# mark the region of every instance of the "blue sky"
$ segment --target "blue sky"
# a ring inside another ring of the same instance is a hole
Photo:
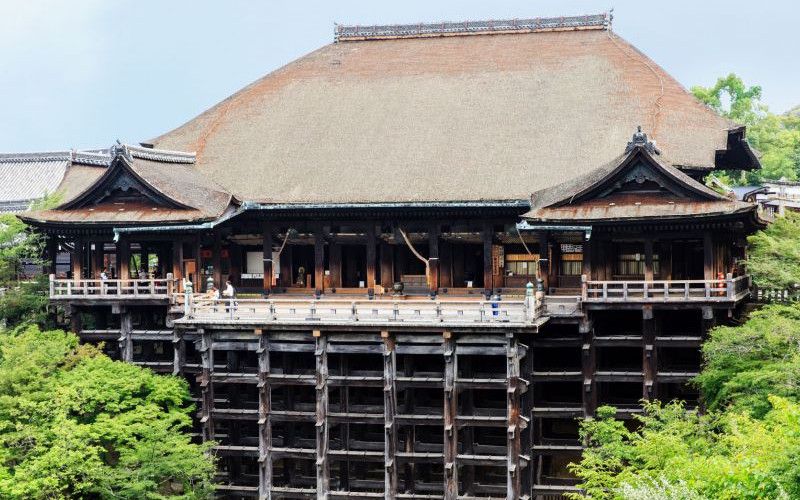
[[[597,13],[614,7],[614,30],[656,61],[687,87],[695,84],[710,85],[720,76],[732,72],[763,87],[765,103],[775,112],[800,104],[800,38],[797,33],[800,5],[796,0],[660,2],[625,0],[608,1],[538,0],[405,0],[396,2],[343,0],[318,1],[194,0],[0,0],[0,151],[31,151],[107,146],[117,138],[129,142],[143,141],[176,127],[253,80],[332,40],[334,22],[359,24],[526,17]]]

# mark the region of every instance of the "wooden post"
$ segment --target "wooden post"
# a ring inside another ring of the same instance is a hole
[[[316,339],[315,355],[316,361],[316,450],[317,454],[316,467],[317,500],[327,500],[330,489],[330,466],[328,460],[329,439],[328,416],[328,371],[327,348],[327,339],[319,330],[315,330],[314,335]]]
[[[329,244],[329,257],[330,279],[330,285],[334,288],[340,288],[343,286],[342,271],[342,245],[332,240]]]
[[[589,319],[583,318],[579,324],[579,331],[582,336],[582,379],[583,377],[582,397],[583,409],[585,418],[593,417],[597,406],[597,395],[595,379],[596,359],[596,350],[594,344],[594,338],[592,324]]]
[[[557,288],[559,285],[558,279],[560,258],[560,246],[559,242],[553,239],[548,232],[548,248],[547,246],[548,254],[548,278],[549,288]]]
[[[183,374],[186,361],[186,347],[184,338],[181,330],[175,329],[173,331],[173,375],[178,376]]]
[[[74,241],[74,248],[71,257],[71,268],[73,280],[78,281],[83,278],[83,269],[84,247],[85,243],[82,238],[76,238]]]
[[[262,243],[263,263],[263,292],[265,296],[269,296],[272,291],[273,275],[273,256],[272,252],[273,246],[272,229],[270,225],[265,224],[263,228],[263,239]]]
[[[289,287],[293,285],[292,274],[292,247],[287,243],[284,247],[279,257],[280,271],[280,283],[282,287]]]
[[[212,257],[213,275],[214,283],[219,289],[223,289],[221,262],[221,252],[222,248],[221,241],[221,235],[219,231],[214,231],[213,236],[213,253]]]
[[[521,434],[522,430],[521,407],[520,350],[514,333],[507,333],[507,340],[507,434],[507,498],[522,498],[521,489],[521,479],[522,473],[520,455],[522,451],[522,445]]]
[[[259,437],[259,500],[270,500],[272,489],[272,463],[271,400],[269,345],[268,332],[261,330],[258,349],[259,377],[258,389],[259,393],[259,415],[258,419]]]
[[[457,459],[458,450],[457,427],[457,390],[456,385],[457,363],[456,344],[451,331],[443,331],[443,342],[445,362],[444,385],[444,494],[444,500],[456,500],[458,496]]]
[[[490,223],[485,223],[482,233],[483,241],[483,270],[484,292],[488,297],[493,291],[493,285],[492,256],[493,228]]]
[[[133,361],[133,348],[131,335],[132,325],[132,317],[130,311],[126,309],[123,309],[120,314],[120,335],[119,342],[120,356],[122,361],[129,362]]]
[[[104,244],[101,240],[94,243],[95,248],[93,256],[94,266],[93,278],[100,279],[100,276],[105,266],[104,263]]]
[[[438,293],[439,285],[439,270],[440,266],[439,253],[439,238],[440,228],[438,224],[434,225],[431,225],[428,232],[429,238],[429,255],[428,278],[428,282],[430,293],[435,296]]]
[[[704,280],[712,280],[715,278],[714,273],[714,258],[712,234],[707,231],[703,234],[704,265]]]
[[[368,289],[368,293],[374,293],[376,282],[376,237],[375,224],[370,222],[366,230],[366,285]]]
[[[193,287],[194,293],[201,293],[203,289],[203,285],[201,276],[202,274],[202,234],[198,234],[196,238],[195,245],[195,270]]]
[[[381,284],[381,287],[390,292],[394,283],[393,258],[393,247],[388,243],[382,241],[380,251]]]
[[[644,243],[645,265],[644,273],[644,277],[645,281],[652,282],[654,278],[653,263],[653,239],[647,238]]]
[[[46,238],[45,254],[46,270],[47,274],[51,274],[55,275],[57,271],[58,241],[57,237],[49,234]]]
[[[179,283],[182,282],[183,276],[183,261],[184,257],[183,250],[183,241],[179,239],[172,241],[172,272],[174,279],[178,281]]]
[[[384,409],[384,428],[385,432],[384,455],[385,479],[385,499],[396,499],[398,491],[398,469],[396,460],[397,446],[397,431],[395,423],[395,417],[397,410],[397,395],[395,379],[396,375],[396,364],[395,339],[386,331],[381,331],[383,341],[384,377],[383,383]]]
[[[652,306],[643,306],[643,325],[642,329],[643,333],[642,339],[643,345],[643,399],[651,400],[657,397],[656,391],[657,361],[655,347],[655,323]]]
[[[452,268],[453,264],[452,260],[452,242],[444,241],[440,243],[439,285],[439,286],[445,288],[453,287],[453,279]]]
[[[120,236],[117,246],[117,263],[118,279],[125,280],[129,279],[130,275],[129,271],[130,259],[130,240],[125,236]]]
[[[323,230],[321,226],[317,226],[314,230],[314,262],[315,268],[314,281],[315,293],[320,294],[324,292],[324,287],[323,283],[324,279],[324,243]]]
[[[583,250],[582,275],[586,276],[586,279],[592,281],[592,244],[591,240],[584,240],[582,246]]]
[[[201,341],[200,350],[202,369],[200,376],[201,402],[201,415],[200,422],[203,432],[203,441],[209,441],[214,440],[214,434],[213,416],[214,402],[212,378],[214,364],[211,334],[200,328]]]

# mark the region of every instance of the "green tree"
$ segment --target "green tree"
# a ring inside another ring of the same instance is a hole
[[[209,498],[212,494],[213,459],[208,453],[208,445],[193,445],[185,432],[191,425],[188,387],[184,381],[176,377],[158,375],[133,365],[111,360],[93,347],[79,345],[77,336],[60,331],[40,331],[35,325],[22,330],[0,335],[0,498],[18,499],[61,498]]]
[[[800,286],[800,214],[788,212],[785,217],[778,218],[765,229],[748,237],[748,257],[746,263],[748,272],[753,278],[756,284],[762,287],[784,289]]]
[[[762,170],[749,173],[728,172],[724,177],[726,181],[742,183],[756,183],[763,179],[776,179],[785,178],[796,181],[800,172],[800,118],[792,113],[777,115],[770,112],[767,107],[760,102],[762,91],[760,86],[747,86],[740,77],[732,73],[727,76],[719,78],[714,86],[709,87],[695,86],[690,89],[696,97],[722,115],[737,123],[747,126],[747,140],[761,155]]]

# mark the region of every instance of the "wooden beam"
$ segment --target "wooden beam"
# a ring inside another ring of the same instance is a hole
[[[273,246],[272,229],[271,225],[265,224],[262,229],[263,237],[262,243],[263,265],[263,278],[262,283],[264,295],[269,296],[272,291],[273,265],[274,265],[272,251]]]
[[[315,330],[316,344],[315,352],[316,366],[316,451],[317,455],[316,464],[316,478],[317,500],[327,500],[330,489],[330,465],[328,459],[329,439],[328,416],[328,371],[327,348],[327,337]]]
[[[371,222],[366,229],[366,285],[369,290],[374,292],[376,281],[376,237],[375,224]]]
[[[259,396],[259,417],[258,421],[259,435],[259,500],[270,500],[272,491],[272,458],[271,399],[269,346],[268,332],[261,331],[259,341],[258,357],[259,369],[259,382],[258,386]]]
[[[439,273],[440,269],[439,250],[440,228],[439,224],[432,224],[429,228],[428,234],[429,238],[429,255],[428,278],[428,283],[431,294],[434,295],[438,293],[439,285]]]
[[[456,385],[457,365],[456,343],[451,332],[445,330],[443,342],[445,362],[444,387],[444,500],[456,500],[458,496],[458,474],[456,461],[458,453],[457,424],[457,389]]]
[[[380,333],[383,340],[383,349],[384,371],[383,381],[384,411],[384,458],[385,476],[384,480],[385,498],[393,500],[397,497],[399,487],[398,478],[398,468],[396,459],[397,447],[397,430],[395,422],[395,416],[397,412],[397,393],[395,380],[396,374],[396,363],[395,340],[386,330]]]
[[[320,295],[324,290],[323,280],[324,282],[324,238],[322,226],[318,226],[314,228],[314,267],[315,265],[314,282],[315,292]]]

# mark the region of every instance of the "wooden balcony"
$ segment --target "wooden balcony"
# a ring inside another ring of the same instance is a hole
[[[479,325],[483,327],[520,326],[526,327],[535,325],[542,316],[542,309],[533,296],[521,300],[504,300],[490,301],[474,299],[449,299],[445,300],[413,299],[397,300],[387,299],[293,298],[259,299],[211,299],[196,294],[177,301],[183,305],[184,318],[179,321],[194,323],[310,324],[380,326],[385,325],[434,325],[438,327]]]
[[[581,301],[588,304],[596,303],[736,303],[750,296],[750,281],[748,276],[742,276],[734,278],[730,275],[723,279],[699,280],[664,280],[642,281],[597,281],[582,279]]]
[[[56,279],[54,275],[50,275],[49,290],[49,296],[51,300],[64,301],[81,304],[105,304],[119,302],[131,303],[136,302],[144,304],[153,303],[168,303],[170,299],[177,290],[177,285],[170,274],[166,278],[140,279]]]

